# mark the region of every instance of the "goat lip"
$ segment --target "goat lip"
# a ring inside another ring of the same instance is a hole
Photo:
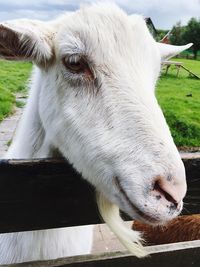
[[[137,214],[138,215],[142,218],[145,223],[154,224],[160,224],[161,222],[161,220],[157,219],[156,218],[146,214],[143,212],[131,202],[130,198],[128,197],[125,191],[121,185],[119,180],[118,177],[115,177],[115,183],[117,187],[120,192],[124,197],[126,200],[126,201]]]

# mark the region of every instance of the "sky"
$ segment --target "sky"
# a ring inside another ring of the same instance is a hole
[[[170,29],[176,22],[181,21],[182,25],[185,25],[191,17],[195,17],[200,18],[200,0],[112,0],[109,2],[114,2],[130,14],[134,13],[141,14],[147,17],[151,17],[154,24],[157,29]],[[59,15],[67,11],[73,11],[79,8],[81,4],[92,2],[97,2],[90,0],[34,0],[30,1],[24,0],[16,1],[18,0],[0,0],[0,21],[11,20],[9,19],[26,18],[46,20],[50,20],[55,18]]]

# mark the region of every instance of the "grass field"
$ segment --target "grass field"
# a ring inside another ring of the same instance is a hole
[[[15,97],[14,94],[19,92],[22,93],[26,91],[26,86],[27,82],[32,66],[30,63],[10,62],[1,60],[0,63],[0,121],[5,117],[11,113],[12,113],[13,109],[13,107],[16,103]]]
[[[200,80],[188,77],[188,73],[184,70],[180,70],[179,77],[176,77],[176,70],[177,69],[173,68],[168,72],[167,76],[162,75],[158,83],[157,90],[157,97],[169,125],[176,144],[179,146],[200,146]],[[200,61],[189,60],[185,59],[174,59],[174,60],[183,62],[185,67],[191,70],[196,74],[200,75]]]
[[[167,76],[161,75],[160,79],[157,85],[157,98],[162,108],[173,135],[176,145],[181,146],[196,146],[200,147],[200,81],[192,78],[188,78],[188,73],[181,69],[178,79],[176,76],[176,70],[172,68]],[[30,63],[8,62],[0,61],[0,121],[9,114],[12,113],[13,107],[16,103],[14,95],[17,92],[24,92],[26,89],[27,80],[29,76],[32,66]],[[200,61],[189,60],[185,59],[174,59],[174,60],[183,62],[185,66],[200,76]]]

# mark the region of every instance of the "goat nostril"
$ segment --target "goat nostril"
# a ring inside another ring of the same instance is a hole
[[[173,203],[173,204],[177,209],[178,205],[178,204],[176,200],[168,193],[164,190],[162,188],[159,182],[160,181],[156,181],[154,185],[153,191],[154,190],[158,192],[159,192],[160,195],[163,195],[166,200],[172,203]]]
[[[169,210],[176,210],[177,208],[177,204],[173,203],[171,203],[169,208],[171,209]]]

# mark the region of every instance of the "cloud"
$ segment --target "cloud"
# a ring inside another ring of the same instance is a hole
[[[78,6],[77,4],[69,3],[65,0],[35,0],[31,2],[29,2],[26,0],[22,0],[18,1],[14,0],[0,0],[0,21],[22,18],[40,19],[43,20],[51,20],[67,10],[75,10]],[[69,2],[73,2],[74,1],[69,1]]]
[[[130,13],[139,13],[152,18],[156,27],[159,28],[170,29],[177,21],[181,21],[185,25],[191,17],[200,17],[200,0],[166,0],[162,1],[160,0],[136,0],[132,1],[126,0],[125,1],[121,0],[114,1],[119,4]]]
[[[164,0],[166,1],[156,0],[109,0],[116,3],[123,8],[126,12],[131,13],[138,13],[147,16],[151,17],[156,27],[159,28],[169,29],[178,21],[182,21],[183,24],[186,24],[188,20],[192,17],[200,17],[200,0]],[[22,0],[19,1],[15,0],[0,0],[0,21],[3,20],[13,19],[22,17],[39,19],[46,20],[52,19],[65,11],[71,11],[76,9],[82,4],[90,2],[96,2],[91,0],[36,0],[32,1]]]
[[[58,11],[50,10],[49,11],[39,10],[37,12],[34,10],[22,9],[20,9],[16,11],[14,15],[8,11],[0,11],[0,21],[3,21],[17,19],[24,18],[35,19],[44,20],[46,21],[51,19],[51,20],[57,17],[58,15]],[[61,12],[60,10],[59,14],[61,14],[65,11]]]

